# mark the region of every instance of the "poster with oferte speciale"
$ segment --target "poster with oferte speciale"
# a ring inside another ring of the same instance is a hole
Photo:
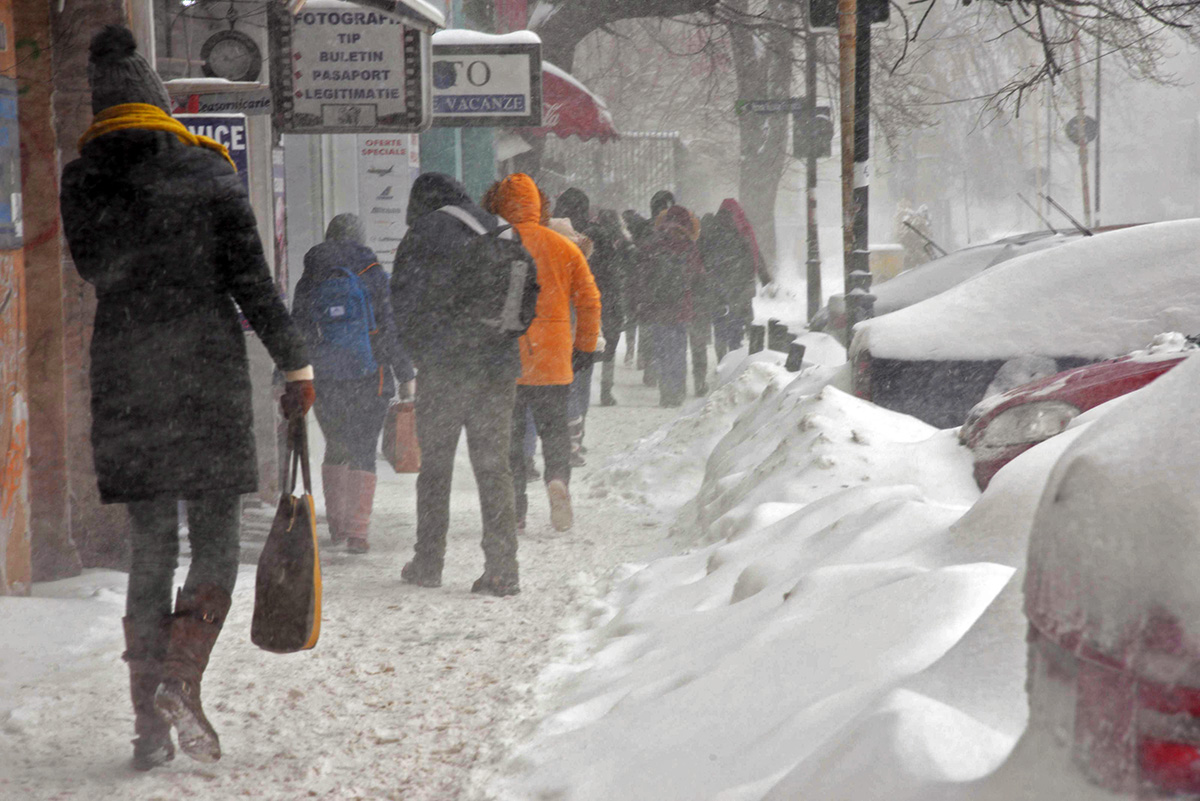
[[[407,229],[406,218],[408,198],[413,181],[420,171],[419,136],[412,134],[372,134],[357,136],[359,179],[359,212],[367,235],[367,245],[374,250],[382,265],[390,272],[397,248]]]

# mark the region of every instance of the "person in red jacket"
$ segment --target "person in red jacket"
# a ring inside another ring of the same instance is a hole
[[[485,209],[506,219],[520,234],[521,240],[535,261],[540,291],[535,319],[519,344],[523,372],[518,382],[511,456],[518,527],[523,527],[527,509],[523,439],[526,408],[530,409],[543,444],[545,467],[544,477],[550,504],[552,526],[563,532],[573,526],[573,514],[568,487],[570,479],[570,444],[567,420],[567,399],[574,375],[592,364],[600,330],[601,298],[583,253],[573,242],[545,225],[549,218],[548,204],[532,178],[519,172],[503,179],[490,188],[484,198]],[[572,307],[575,312],[575,325],[572,331]]]

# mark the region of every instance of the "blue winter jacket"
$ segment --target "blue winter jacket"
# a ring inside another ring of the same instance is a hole
[[[309,250],[304,257],[304,269],[296,289],[292,307],[293,317],[308,343],[316,341],[319,312],[314,306],[313,291],[322,282],[330,277],[337,268],[345,267],[356,273],[362,281],[368,293],[377,327],[371,338],[372,352],[376,362],[380,365],[378,391],[381,396],[390,398],[395,392],[392,373],[401,384],[412,380],[415,375],[412,362],[397,337],[389,289],[389,277],[372,250],[364,245],[349,241],[327,240]],[[316,377],[318,381],[322,378],[318,370]]]

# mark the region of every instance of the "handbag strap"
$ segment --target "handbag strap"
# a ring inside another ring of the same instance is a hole
[[[313,492],[306,423],[305,417],[301,416],[289,421],[289,435],[288,439],[290,475],[285,479],[289,487],[288,491],[291,496],[295,494],[297,474],[302,474],[305,493],[311,496]]]

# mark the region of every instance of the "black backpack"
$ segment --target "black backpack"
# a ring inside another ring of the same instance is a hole
[[[460,256],[454,260],[454,273],[449,290],[452,296],[450,305],[454,310],[458,323],[466,326],[472,339],[518,338],[525,333],[534,319],[539,291],[535,264],[511,226],[501,226],[490,232],[472,215],[462,208],[450,205],[437,210],[462,222],[476,233]]]

